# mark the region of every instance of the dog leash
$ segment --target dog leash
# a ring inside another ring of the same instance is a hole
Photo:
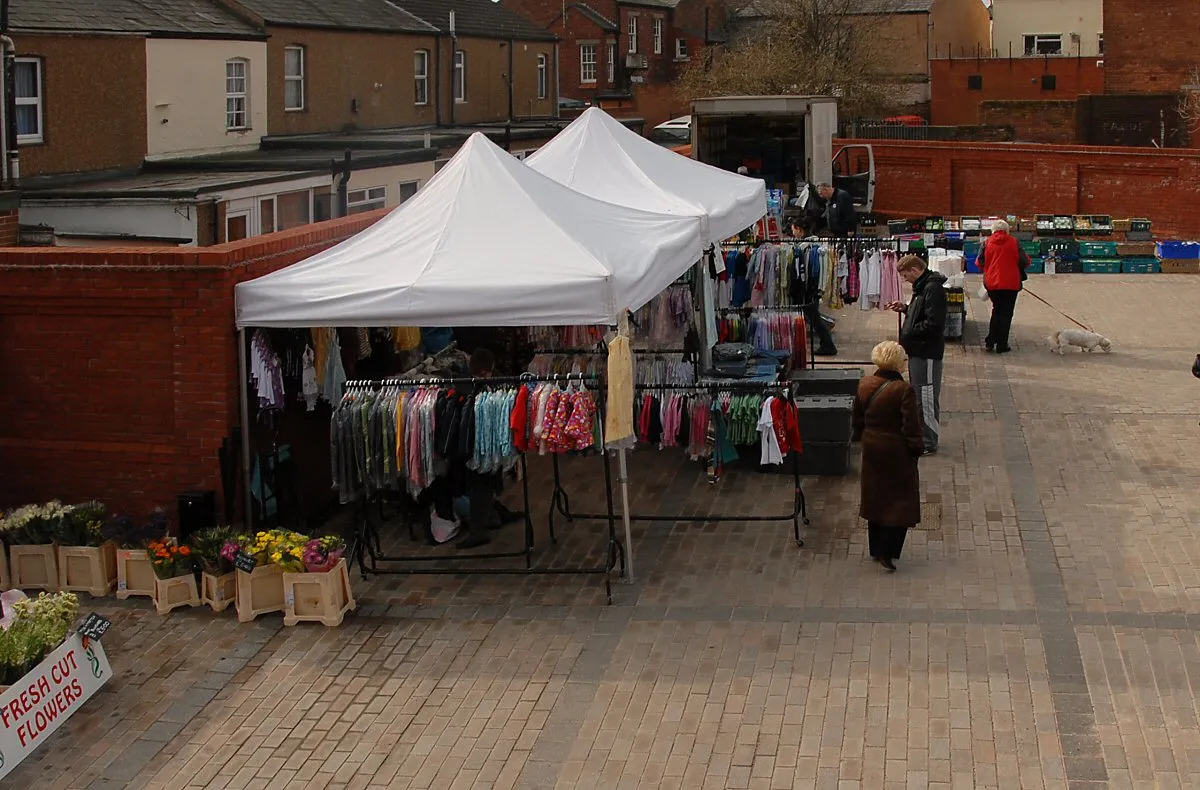
[[[1027,287],[1023,291],[1041,302],[1048,307],[1061,315],[1079,327],[1089,332],[1095,332],[1092,328],[1082,323],[1048,302]]]

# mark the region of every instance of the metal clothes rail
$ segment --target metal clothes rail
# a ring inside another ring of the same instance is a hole
[[[373,503],[359,496],[355,501],[354,533],[348,552],[352,562],[357,562],[364,579],[369,574],[438,575],[508,575],[539,574],[546,575],[603,574],[608,603],[612,600],[611,571],[618,566],[623,574],[625,565],[624,548],[616,534],[611,467],[607,452],[603,453],[607,510],[608,542],[605,564],[599,567],[533,567],[534,540],[526,457],[522,452],[519,456],[524,510],[524,546],[516,551],[457,554],[452,556],[432,555],[388,555],[383,552],[378,528],[372,521],[372,504],[378,504],[379,518],[383,522],[383,498],[377,494]],[[519,376],[390,379],[346,381],[343,393],[391,388],[463,386],[468,384],[482,388],[515,386],[540,383],[577,383],[599,385],[599,377],[576,374],[538,376],[523,374]],[[380,567],[380,563],[447,563],[452,565],[524,557],[524,568],[481,568],[477,567],[411,568]],[[598,397],[597,419],[603,425],[604,415],[603,397]],[[557,539],[551,526],[550,539],[556,544]]]
[[[793,451],[791,455],[791,469],[794,486],[793,508],[790,513],[779,515],[719,515],[700,516],[648,514],[629,514],[629,521],[664,522],[689,521],[718,523],[725,522],[775,522],[792,521],[795,544],[801,548],[804,544],[801,532],[801,521],[806,526],[810,525],[800,477],[799,454]],[[794,406],[794,399],[788,382],[762,382],[732,381],[728,382],[703,382],[698,384],[677,386],[667,385],[635,385],[635,391],[692,392],[760,392],[764,394],[780,391]],[[559,513],[570,522],[576,520],[596,520],[611,518],[611,506],[609,515],[571,512],[569,496],[561,482],[558,456],[553,457],[554,490],[550,508],[550,533],[554,535],[555,513]],[[618,482],[627,484],[627,479],[622,478]]]

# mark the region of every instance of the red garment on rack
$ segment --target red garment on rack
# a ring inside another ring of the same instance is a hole
[[[806,321],[803,316],[797,316],[794,322],[794,331],[792,361],[792,365],[793,369],[801,369],[807,367],[808,361],[808,337]]]
[[[527,385],[522,385],[518,392],[510,418],[510,428],[513,438],[514,447],[523,454],[529,450],[529,404],[530,392]]]
[[[791,451],[802,453],[803,447],[798,425],[798,413],[794,404],[784,398],[776,397],[771,401],[771,410],[774,430],[782,453],[785,457]]]

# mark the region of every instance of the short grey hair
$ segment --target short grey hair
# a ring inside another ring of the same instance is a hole
[[[1004,220],[996,220],[992,225],[992,231],[995,232],[999,231],[1010,232],[1011,228],[1008,222]]]

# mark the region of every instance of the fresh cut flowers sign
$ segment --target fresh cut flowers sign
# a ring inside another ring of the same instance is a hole
[[[60,647],[52,652],[38,665],[0,695],[0,779],[8,774],[39,746],[110,679],[112,671],[100,642],[90,639],[85,648],[83,636],[72,632]]]

